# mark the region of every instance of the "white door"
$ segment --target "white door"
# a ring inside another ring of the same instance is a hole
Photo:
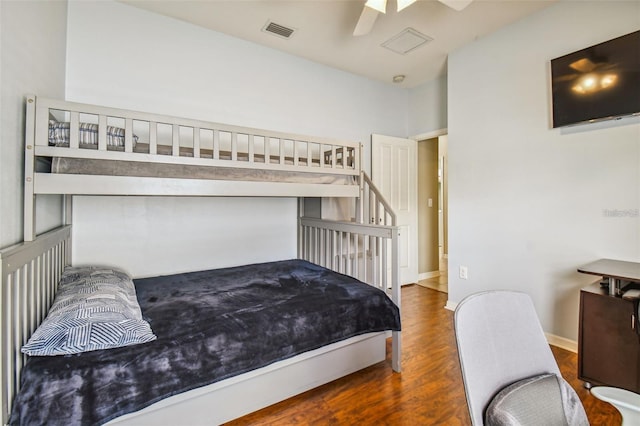
[[[418,239],[417,230],[418,226],[417,203],[417,141],[374,134],[372,134],[372,180],[395,211],[400,232],[399,240],[400,278],[402,284],[418,282]]]

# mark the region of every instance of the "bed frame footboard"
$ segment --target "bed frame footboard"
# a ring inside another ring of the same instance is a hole
[[[21,348],[46,315],[51,304],[61,275],[65,267],[70,264],[71,248],[71,226],[64,226],[39,236],[35,241],[18,244],[0,251],[0,274],[1,278],[0,301],[2,308],[0,312],[0,336],[1,340],[0,367],[0,397],[2,408],[1,417],[2,425],[8,425],[11,403],[20,386],[19,377],[26,358],[21,352]]]
[[[398,227],[334,221],[305,217],[300,217],[299,222],[300,227],[298,244],[299,250],[298,257],[343,274],[349,275],[386,292],[397,306],[400,307],[400,280],[398,256],[399,250]],[[401,372],[401,333],[393,331],[392,336],[392,369],[397,372]]]

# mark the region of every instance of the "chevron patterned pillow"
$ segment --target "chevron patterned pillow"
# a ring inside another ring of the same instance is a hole
[[[45,319],[22,348],[22,352],[31,356],[63,355],[132,345],[148,342],[156,339],[148,322],[143,319],[137,300],[133,283],[130,277],[125,273],[116,269],[91,266],[66,268],[61,278],[55,299]]]

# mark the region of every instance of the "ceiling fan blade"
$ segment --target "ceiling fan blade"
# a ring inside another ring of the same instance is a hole
[[[353,35],[356,36],[360,36],[368,34],[371,31],[379,13],[378,11],[364,5],[362,12],[354,30]]]
[[[473,0],[437,0],[449,7],[457,11],[460,11],[467,7]]]
[[[369,7],[376,10],[381,13],[386,13],[386,10],[387,0],[367,0],[365,4],[365,6]]]
[[[399,12],[416,2],[418,0],[397,0],[397,12]]]

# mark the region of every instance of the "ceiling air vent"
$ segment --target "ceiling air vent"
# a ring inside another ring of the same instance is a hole
[[[282,38],[289,39],[294,32],[296,30],[270,21],[269,20],[263,28],[262,31],[275,35]]]
[[[381,46],[399,54],[404,55],[414,50],[428,42],[433,40],[433,38],[423,34],[412,28],[406,28],[402,32],[383,43]]]

